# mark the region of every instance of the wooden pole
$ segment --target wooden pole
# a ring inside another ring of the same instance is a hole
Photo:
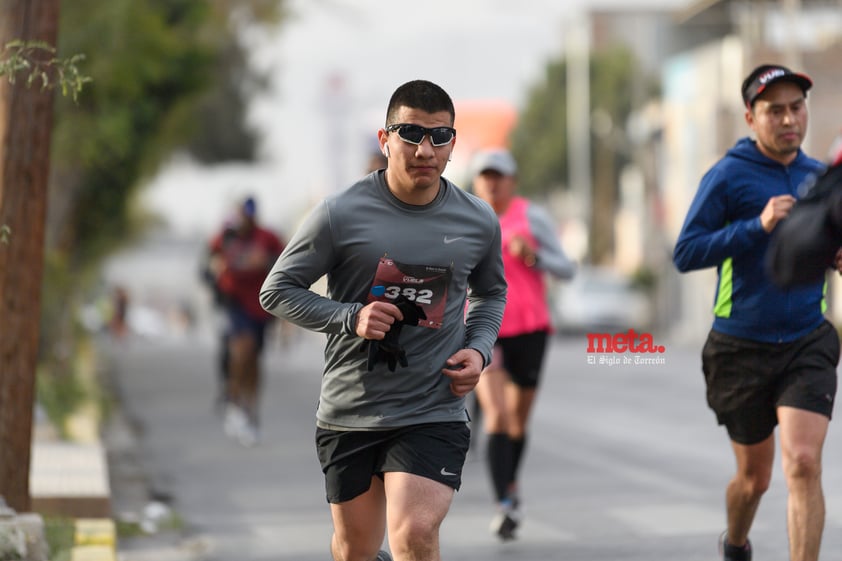
[[[5,77],[0,81],[0,226],[5,225],[12,231],[8,243],[0,242],[0,492],[9,506],[19,512],[29,511],[31,504],[29,485],[35,379],[38,350],[47,194],[53,106],[53,90],[42,90],[38,85],[28,88],[20,75],[13,86]],[[14,39],[43,41],[54,46],[57,42],[60,0],[0,0],[0,47]]]

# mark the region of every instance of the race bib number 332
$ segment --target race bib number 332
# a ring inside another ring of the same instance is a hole
[[[421,265],[415,265],[399,263],[384,256],[380,261],[368,297],[368,302],[379,301],[390,302],[401,296],[418,305],[425,311],[426,319],[418,319],[418,326],[439,329],[442,325],[447,296],[447,291],[451,278],[451,271],[448,267]]]

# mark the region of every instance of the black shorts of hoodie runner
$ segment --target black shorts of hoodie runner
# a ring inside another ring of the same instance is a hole
[[[369,490],[373,475],[383,479],[385,472],[405,472],[435,480],[457,490],[461,487],[461,475],[470,442],[470,429],[466,423],[458,422],[429,423],[386,430],[329,430],[318,427],[316,431],[317,452],[325,479],[327,502],[335,504],[350,500]]]
[[[702,350],[703,370],[707,387],[707,400],[710,407],[716,414],[718,423],[725,426],[732,441],[746,445],[759,443],[772,434],[777,423],[777,407],[787,406],[805,410],[831,417],[837,388],[837,367],[840,350],[840,344],[836,329],[826,320],[816,329],[800,339],[787,343],[767,343],[748,340],[711,331]]]

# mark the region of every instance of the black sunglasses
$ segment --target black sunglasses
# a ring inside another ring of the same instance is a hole
[[[425,136],[429,135],[432,145],[438,147],[446,145],[453,141],[457,131],[454,128],[445,126],[440,127],[428,128],[413,124],[393,124],[385,128],[386,132],[397,132],[400,139],[410,144],[419,145],[422,143]]]

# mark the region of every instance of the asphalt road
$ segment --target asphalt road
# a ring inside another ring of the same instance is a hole
[[[715,561],[717,536],[724,528],[723,493],[734,466],[727,440],[705,403],[698,348],[674,345],[665,337],[656,337],[656,344],[666,346],[662,364],[634,364],[634,354],[617,355],[619,365],[599,364],[601,355],[588,355],[585,336],[554,339],[547,359],[542,390],[536,406],[521,484],[525,519],[517,541],[502,544],[487,531],[492,512],[490,485],[482,460],[483,442],[479,436],[466,465],[463,485],[442,528],[442,550],[445,561],[644,561]],[[213,406],[216,388],[214,340],[204,334],[143,339],[138,337],[103,344],[127,426],[132,428],[130,444],[112,453],[114,506],[118,514],[140,509],[148,491],[169,502],[185,524],[177,534],[120,540],[123,561],[279,561],[328,561],[331,524],[313,444],[314,416],[321,368],[321,336],[299,331],[283,345],[273,340],[265,354],[262,443],[246,449],[225,436]],[[842,561],[842,427],[832,422],[825,453],[826,531],[821,560]],[[761,505],[751,536],[757,561],[786,560],[785,489],[778,462],[771,487]]]

